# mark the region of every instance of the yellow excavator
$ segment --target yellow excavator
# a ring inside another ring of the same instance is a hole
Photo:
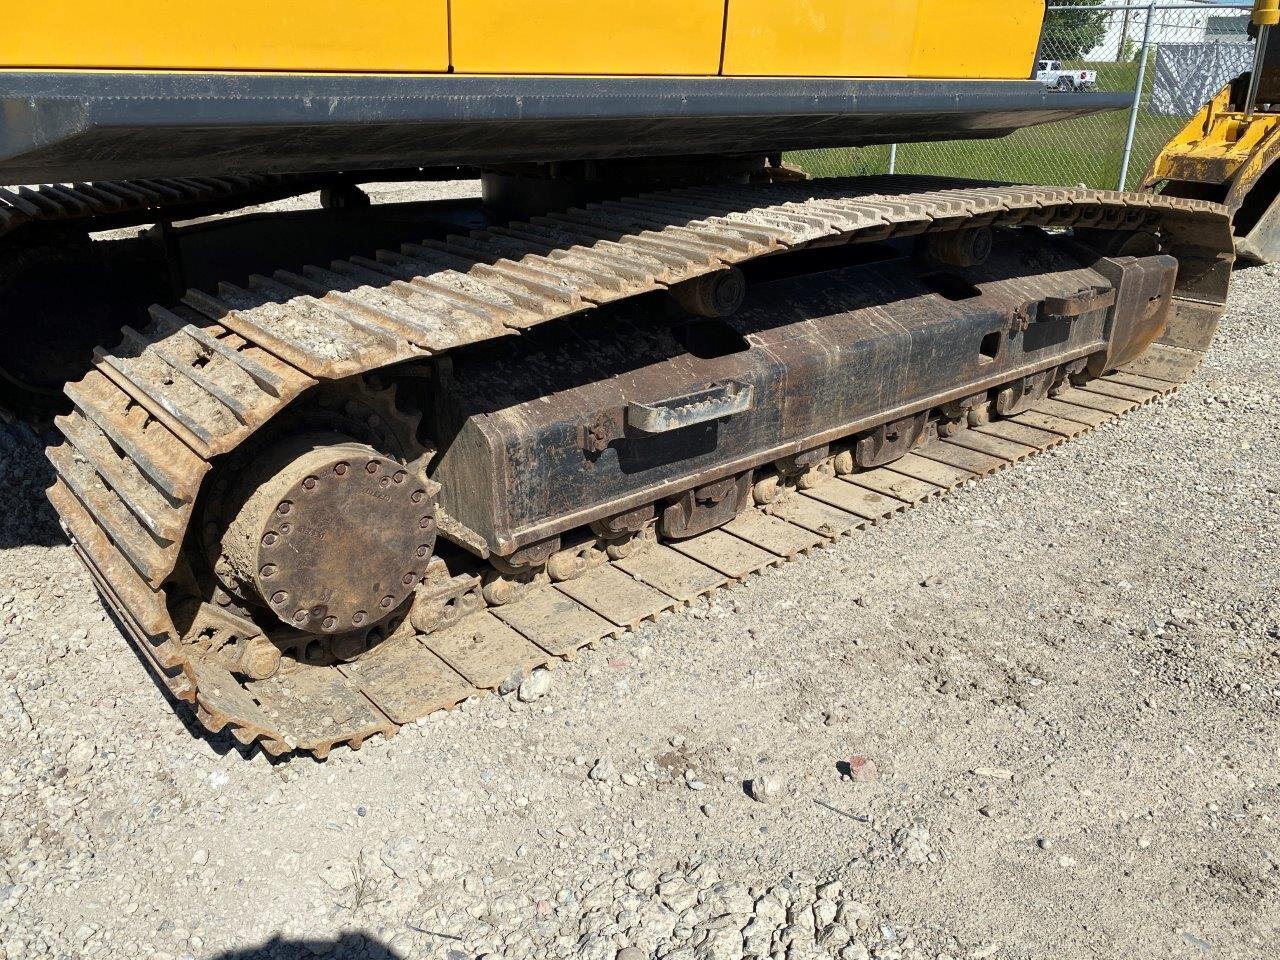
[[[57,414],[50,499],[109,610],[164,687],[206,726],[277,755],[359,744],[532,671],[1092,429],[1177,388],[1208,349],[1225,303],[1234,253],[1226,209],[1199,198],[897,176],[808,179],[782,161],[783,151],[1002,136],[1023,127],[1124,106],[1114,93],[1051,93],[1032,78],[1045,11],[1043,0],[429,0],[125,1],[30,4],[0,32],[0,182],[21,185],[0,190],[0,378],[10,407]],[[368,182],[479,179],[478,198],[371,203]],[[261,213],[251,205],[319,191],[319,208]]]
[[[1201,198],[1224,204],[1231,211],[1238,258],[1243,262],[1272,262],[1280,257],[1280,148],[1280,33],[1270,30],[1280,22],[1279,0],[1257,0],[1251,24],[1257,47],[1253,68],[1225,85],[1158,154],[1144,178],[1143,189],[1173,196]]]

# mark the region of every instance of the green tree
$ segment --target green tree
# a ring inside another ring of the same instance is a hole
[[[1118,11],[1096,10],[1052,10],[1047,13],[1044,29],[1041,50],[1041,57],[1062,60],[1079,60],[1102,41],[1106,34],[1108,16],[1125,16]],[[1096,5],[1096,0],[1055,0],[1055,5],[1066,5],[1080,7],[1090,7]]]

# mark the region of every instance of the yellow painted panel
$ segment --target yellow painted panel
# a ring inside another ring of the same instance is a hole
[[[729,0],[729,15],[726,32],[724,73],[728,75],[795,76],[905,76],[910,60],[919,0]]]
[[[451,16],[454,69],[460,73],[634,74],[641,75],[705,75],[718,73],[724,14],[724,0],[452,0]]]
[[[436,72],[448,69],[448,31],[447,0],[108,0],[28,0],[3,17],[4,27],[0,32],[0,67],[389,72]]]
[[[1044,0],[920,0],[921,9],[909,75],[919,77],[944,77],[1025,79],[1031,75],[1045,13]]]
[[[724,73],[733,75],[984,78],[1026,78],[1030,75],[1044,13],[1044,0],[729,0]]]

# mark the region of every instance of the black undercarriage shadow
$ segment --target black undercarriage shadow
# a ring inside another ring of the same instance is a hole
[[[53,468],[43,453],[44,447],[52,442],[52,434],[20,422],[7,423],[0,420],[0,550],[26,546],[52,546],[65,544],[67,540],[61,529],[55,512],[44,494],[54,479]]]
[[[316,957],[326,957],[335,960],[407,960],[403,954],[364,932],[346,932],[333,939],[286,939],[277,935],[257,946],[231,950],[216,955],[212,960],[312,960]]]

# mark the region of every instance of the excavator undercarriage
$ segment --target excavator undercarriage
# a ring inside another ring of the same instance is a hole
[[[128,18],[89,0],[33,6],[0,34],[0,180],[46,186],[0,190],[0,408],[58,413],[49,497],[110,610],[163,685],[207,726],[274,755],[354,746],[487,690],[508,689],[526,673],[1102,425],[1184,383],[1209,345],[1224,307],[1234,254],[1227,209],[1205,199],[898,176],[813,179],[784,162],[786,152],[988,138],[1130,105],[1118,92],[1049,92],[1032,74],[1047,17],[1043,0],[650,1],[395,0],[378,6],[335,0],[321,17],[304,1],[168,4],[139,0]],[[403,202],[360,185],[387,180],[480,180],[480,195]],[[319,210],[295,201],[319,190]]]
[[[573,208],[487,229],[188,292],[96,356],[91,372],[66,389],[74,409],[57,420],[67,442],[49,450],[58,478],[49,496],[125,631],[177,699],[192,703],[203,724],[278,754],[360,744],[710,593],[1087,431],[1176,388],[1197,365],[1222,313],[1232,256],[1226,212],[1211,203],[1157,196],[893,177],[691,186]]]

